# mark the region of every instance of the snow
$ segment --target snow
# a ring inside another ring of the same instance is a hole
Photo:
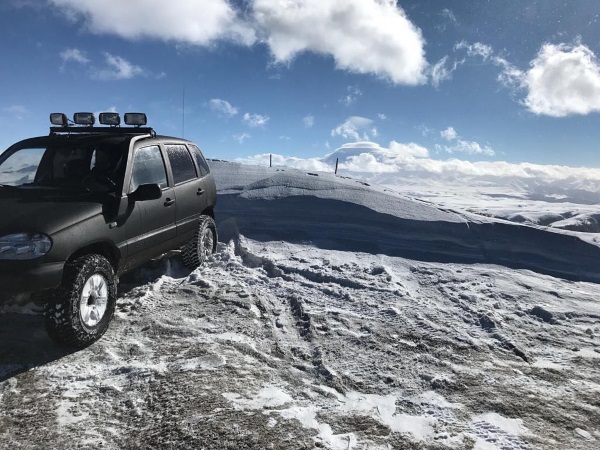
[[[67,449],[100,445],[104,448],[300,448],[358,449],[419,448],[430,449],[596,449],[600,416],[600,303],[598,299],[600,256],[595,234],[506,221],[510,206],[496,218],[474,213],[479,198],[447,197],[444,205],[360,180],[321,173],[279,168],[262,168],[212,161],[211,165],[220,191],[217,212],[220,240],[218,251],[205,266],[189,273],[174,253],[152,262],[122,278],[114,321],[104,338],[87,349],[73,353],[54,347],[43,330],[43,320],[34,306],[3,308],[0,321],[0,443],[11,448],[61,447]],[[543,217],[546,202],[531,205],[531,219]]]

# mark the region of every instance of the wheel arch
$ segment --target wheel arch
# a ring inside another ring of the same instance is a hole
[[[110,243],[106,242],[97,242],[81,248],[72,253],[68,259],[69,262],[83,256],[91,254],[99,254],[107,259],[113,268],[116,275],[119,270],[119,264],[121,257],[120,252],[117,247]]]
[[[202,211],[201,215],[205,215],[210,216],[214,221],[215,217],[214,212],[214,207],[212,206],[207,208]]]

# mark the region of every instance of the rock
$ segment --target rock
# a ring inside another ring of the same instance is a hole
[[[479,322],[482,328],[486,330],[489,330],[497,328],[497,326],[494,320],[487,315],[483,314],[484,315],[479,316]]]
[[[540,306],[536,306],[531,309],[530,314],[539,318],[545,322],[548,323],[553,323],[553,316],[552,312],[549,311]]]

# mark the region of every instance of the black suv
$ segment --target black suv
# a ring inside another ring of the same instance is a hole
[[[45,317],[48,333],[57,342],[75,347],[85,347],[101,337],[107,329],[115,310],[118,276],[170,250],[180,248],[185,265],[194,269],[216,250],[217,235],[214,217],[216,198],[215,182],[203,154],[193,142],[177,138],[157,135],[147,126],[144,113],[125,113],[125,127],[120,127],[120,116],[116,113],[100,113],[100,123],[108,126],[95,126],[95,116],[90,113],[75,113],[73,123],[62,113],[51,114],[50,135],[19,141],[0,155],[0,301],[13,301],[17,298],[31,297],[45,305]]]

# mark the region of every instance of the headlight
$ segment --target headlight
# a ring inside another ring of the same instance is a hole
[[[0,237],[0,260],[27,260],[36,258],[44,255],[52,248],[52,240],[47,236],[42,234],[22,233],[18,233]]]

